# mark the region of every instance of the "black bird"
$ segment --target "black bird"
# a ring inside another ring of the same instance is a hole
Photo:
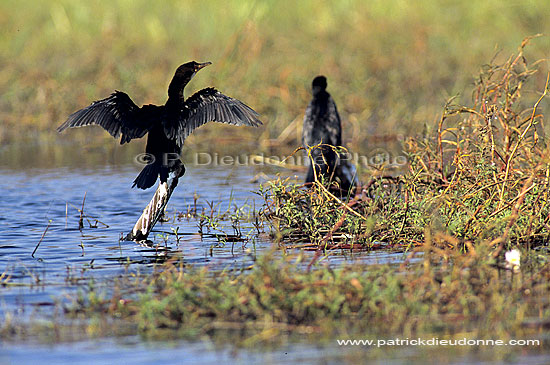
[[[184,88],[199,70],[211,64],[211,62],[199,63],[192,61],[178,67],[168,89],[168,99],[164,106],[151,105],[137,106],[126,93],[117,90],[107,98],[94,102],[89,106],[70,115],[65,123],[56,129],[59,133],[70,127],[79,127],[89,125],[99,125],[116,138],[121,135],[120,145],[136,138],[140,138],[148,133],[146,149],[146,165],[134,181],[133,187],[144,189],[152,187],[160,175],[161,182],[166,182],[169,173],[181,167],[180,177],[186,171],[179,158],[185,139],[195,129],[210,121],[225,123],[235,125],[258,126],[262,124],[254,110],[239,100],[229,97],[212,88],[204,88],[185,100],[184,95]]]
[[[342,146],[341,127],[341,120],[335,103],[330,95],[326,90],[327,84],[327,79],[323,76],[316,76],[312,83],[312,91],[313,97],[306,110],[304,118],[302,137],[302,144],[306,148],[320,144],[324,144],[312,149],[312,162],[308,157],[309,167],[305,183],[312,183],[315,179],[315,175],[322,176],[326,180],[336,181],[339,185],[339,188],[346,192],[356,183],[356,176],[355,168],[349,161],[346,154],[337,152],[330,146],[337,147]]]

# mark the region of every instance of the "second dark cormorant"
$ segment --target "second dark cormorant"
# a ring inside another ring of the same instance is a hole
[[[162,106],[151,105],[137,106],[125,92],[116,91],[107,98],[94,102],[89,106],[70,115],[67,120],[57,130],[61,132],[67,128],[98,124],[116,138],[121,135],[120,143],[123,144],[135,138],[140,138],[148,133],[146,149],[146,165],[134,181],[133,186],[143,189],[152,188],[159,176],[162,183],[167,181],[169,172],[181,170],[180,177],[185,170],[179,158],[185,138],[195,129],[210,121],[225,123],[235,125],[257,126],[262,124],[257,113],[241,101],[227,96],[212,88],[204,88],[185,100],[184,95],[184,88],[199,70],[211,64],[211,62],[199,63],[192,61],[178,67],[168,89],[168,101]]]
[[[347,193],[351,187],[356,184],[356,175],[355,168],[344,153],[340,153],[330,146],[337,147],[342,147],[341,120],[335,103],[330,94],[326,91],[327,81],[324,76],[316,76],[312,83],[312,91],[313,97],[308,106],[305,112],[302,135],[302,143],[305,148],[317,145],[321,143],[322,145],[313,149],[311,158],[313,162],[308,157],[309,167],[305,182],[310,183],[315,180],[315,174],[319,179],[322,175],[325,181],[330,180],[337,183],[340,189]]]

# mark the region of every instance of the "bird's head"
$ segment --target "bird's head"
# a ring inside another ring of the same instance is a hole
[[[176,71],[175,77],[179,77],[185,79],[191,80],[194,75],[201,69],[211,64],[211,62],[199,63],[195,61],[191,61],[192,62],[190,62],[180,65]]]
[[[172,80],[169,87],[169,96],[179,97],[183,97],[183,89],[195,75],[199,70],[211,64],[211,62],[200,63],[193,61],[183,64],[178,67]]]
[[[176,76],[186,76],[192,78],[200,69],[212,64],[212,62],[208,62],[200,63],[193,61],[182,64],[176,71]]]
[[[312,89],[313,95],[316,95],[323,91],[325,91],[327,86],[327,82],[326,77],[325,77],[321,75],[316,77],[315,77],[312,83]]]

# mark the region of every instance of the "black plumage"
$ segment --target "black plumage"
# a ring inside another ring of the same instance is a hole
[[[262,124],[254,110],[239,100],[229,97],[212,88],[204,88],[185,100],[184,95],[184,88],[198,71],[211,63],[199,63],[192,61],[179,66],[169,86],[167,103],[161,106],[151,105],[137,106],[126,93],[117,90],[107,98],[94,102],[89,106],[70,115],[67,120],[57,129],[59,133],[68,128],[98,124],[116,138],[121,136],[120,143],[124,144],[135,138],[140,138],[149,133],[146,147],[147,163],[132,185],[145,190],[153,186],[160,175],[161,182],[166,182],[169,173],[179,167],[185,171],[179,157],[185,138],[197,128],[210,121],[225,123],[235,125],[258,126]]]
[[[331,180],[338,183],[340,189],[347,191],[356,184],[355,167],[350,162],[347,155],[336,150],[337,148],[342,146],[342,137],[341,122],[337,107],[331,96],[326,90],[327,82],[325,76],[317,76],[312,83],[312,93],[313,97],[307,107],[304,118],[302,137],[302,144],[306,148],[322,144],[311,151],[311,160],[308,156],[309,167],[305,182],[310,183],[315,180],[315,174],[319,178],[322,176],[325,181]]]

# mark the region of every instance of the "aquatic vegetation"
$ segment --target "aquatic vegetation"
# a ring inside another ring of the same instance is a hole
[[[92,286],[69,304],[60,305],[66,313],[51,322],[22,324],[9,317],[0,328],[1,338],[48,338],[58,340],[137,333],[146,338],[153,339],[209,337],[217,342],[229,342],[240,346],[282,342],[305,335],[309,340],[356,336],[433,336],[450,339],[467,334],[468,338],[484,339],[539,338],[550,314],[550,305],[546,299],[550,286],[550,267],[534,255],[528,256],[526,269],[517,274],[493,263],[488,252],[464,255],[452,249],[425,248],[422,264],[386,265],[372,265],[367,268],[354,265],[331,269],[323,267],[310,271],[305,270],[303,255],[290,255],[279,258],[268,253],[258,258],[253,267],[242,270],[215,271],[185,267],[181,261],[167,262],[156,274],[127,276],[117,281],[113,289],[106,291]]]

